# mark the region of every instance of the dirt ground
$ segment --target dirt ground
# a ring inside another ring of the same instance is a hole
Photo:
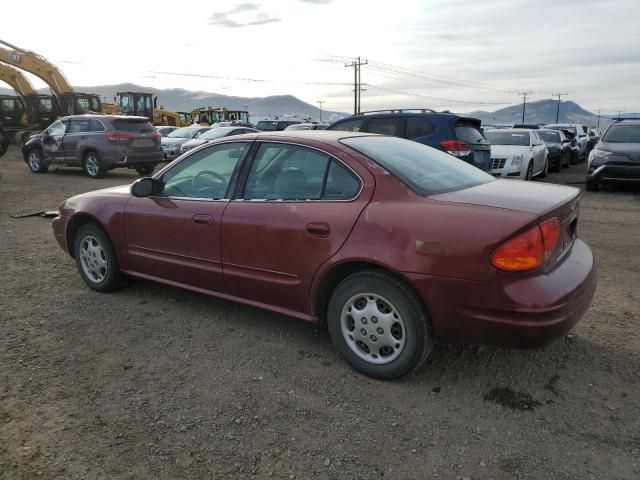
[[[30,174],[14,146],[0,162],[0,479],[193,479],[197,478],[360,479],[640,479],[640,189],[617,189],[583,195],[578,231],[597,256],[599,284],[593,305],[571,335],[535,352],[454,346],[437,347],[432,359],[415,376],[392,382],[375,381],[355,373],[336,354],[324,329],[279,315],[142,281],[114,294],[100,294],[85,288],[72,260],[56,244],[47,218],[11,219],[8,212],[35,209],[54,209],[66,197],[94,189],[132,182],[136,177],[131,171],[111,171],[104,180],[90,180],[74,169],[59,169],[43,175]],[[549,176],[551,182],[583,186],[585,164]]]

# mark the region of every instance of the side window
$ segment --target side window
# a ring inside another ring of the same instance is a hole
[[[0,103],[1,107],[1,111],[7,113],[12,113],[17,110],[17,102],[13,99],[2,99],[4,100]]]
[[[90,129],[91,132],[102,132],[106,130],[105,126],[99,120],[93,119],[95,120],[91,120]]]
[[[193,198],[218,199],[228,198],[228,190],[231,179],[240,159],[250,143],[244,142],[239,142],[215,145],[195,153],[181,161],[163,175],[162,179],[165,184],[162,195],[167,196]]]
[[[65,133],[66,127],[66,122],[58,121],[56,121],[47,128],[47,133],[50,135],[61,135]]]
[[[406,134],[406,138],[410,139],[414,139],[425,136],[429,135],[434,132],[434,127],[427,119],[418,117],[407,117]]]
[[[360,188],[360,183],[356,177],[344,166],[335,160],[332,160],[329,169],[323,198],[330,199],[351,199],[356,196]]]
[[[402,118],[370,118],[366,128],[366,132],[394,136],[403,136],[403,124],[404,122]]]
[[[324,179],[329,160],[328,156],[317,151],[293,145],[263,143],[259,148],[250,170],[245,189],[244,199],[283,200],[297,200],[320,199],[322,194]]]
[[[353,132],[360,132],[364,122],[364,119],[354,119],[338,123],[338,124],[331,126],[328,130],[342,131]]]
[[[86,119],[72,119],[69,126],[68,134],[81,133],[89,131],[90,120]]]

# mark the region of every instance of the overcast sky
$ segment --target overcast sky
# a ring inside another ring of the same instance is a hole
[[[358,55],[371,63],[362,67],[362,82],[368,84],[362,95],[362,110],[405,106],[447,108],[461,112],[479,109],[490,110],[521,102],[518,91],[532,91],[532,100],[551,98],[551,93],[568,92],[567,98],[592,111],[640,111],[640,0],[397,0],[393,2],[365,0],[147,1],[111,1],[107,3],[32,1],[27,4],[11,1],[2,4],[1,39],[41,54],[60,67],[74,86],[129,82],[161,88],[173,87],[251,97],[290,93],[314,105],[324,99],[324,110],[353,110],[353,69],[343,65]]]

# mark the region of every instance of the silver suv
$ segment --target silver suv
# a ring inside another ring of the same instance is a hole
[[[81,167],[88,176],[94,178],[102,178],[109,170],[117,168],[132,168],[142,175],[147,175],[153,172],[157,163],[162,161],[160,134],[146,117],[90,114],[64,117],[57,120],[42,132],[29,138],[22,148],[23,158],[33,173],[45,173],[50,165],[59,165]]]

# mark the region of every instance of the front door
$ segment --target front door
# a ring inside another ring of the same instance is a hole
[[[44,157],[47,163],[55,163],[62,162],[64,158],[63,138],[67,127],[67,120],[63,120],[61,121],[57,121],[50,125],[43,133],[42,142],[41,141]]]
[[[175,284],[213,292],[223,292],[220,242],[221,222],[223,213],[228,204],[228,193],[240,161],[251,142],[235,142],[215,145],[193,153],[165,172],[161,178],[164,183],[163,191],[157,196],[131,199],[127,204],[124,221],[127,249],[124,270],[155,279],[168,281]]]
[[[230,293],[245,299],[303,313],[308,313],[308,294],[313,277],[319,266],[337,252],[347,238],[359,215],[370,199],[373,189],[371,175],[360,165],[357,174],[344,163],[322,151],[283,143],[262,143],[258,149],[249,171],[241,198],[232,201],[224,212],[222,231],[222,249],[225,283]]]

